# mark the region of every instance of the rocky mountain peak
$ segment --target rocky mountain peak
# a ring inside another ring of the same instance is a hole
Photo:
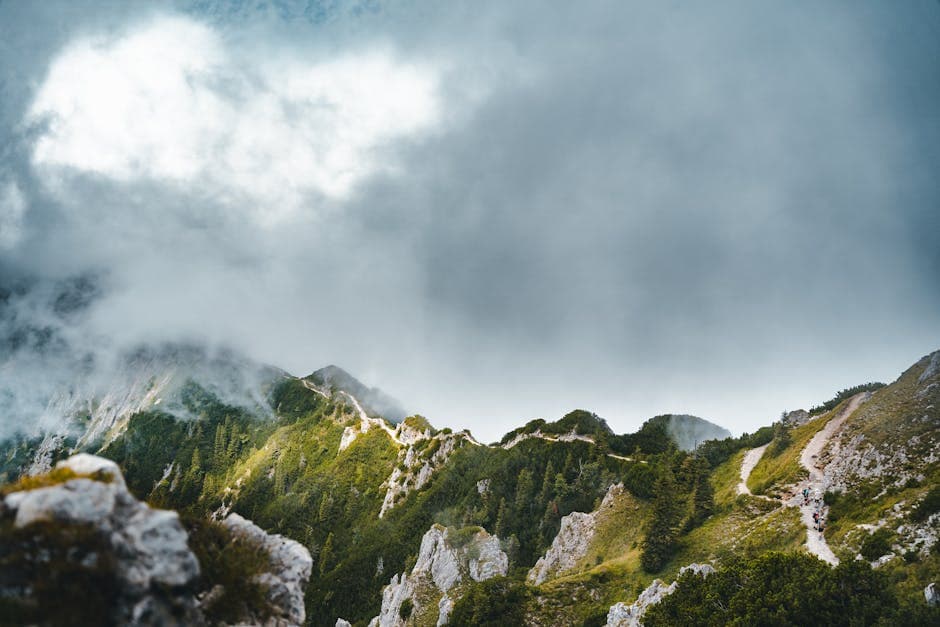
[[[401,422],[408,415],[397,400],[378,388],[367,386],[341,367],[334,365],[329,365],[316,371],[304,378],[308,380],[330,392],[337,392],[341,391],[351,395],[357,399],[367,414],[385,418],[395,423]]]

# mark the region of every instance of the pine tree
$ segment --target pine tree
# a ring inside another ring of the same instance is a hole
[[[781,416],[781,420],[773,424],[773,439],[766,452],[771,456],[777,456],[792,444],[792,437],[789,430],[784,421],[785,413]]]
[[[333,504],[334,502],[331,494],[323,494],[318,511],[318,522],[323,523],[328,523],[332,517]]]
[[[566,457],[562,471],[562,473],[565,475],[566,481],[568,477],[574,477],[575,469],[575,465],[574,461],[573,456],[570,450],[569,450]]]
[[[187,503],[193,501],[198,497],[202,490],[203,484],[203,475],[200,450],[197,446],[193,451],[190,465],[183,478],[181,489],[182,497]]]
[[[566,479],[564,474],[560,472],[556,474],[554,484],[555,502],[560,506],[567,500],[571,493],[572,489]]]
[[[333,533],[330,531],[320,551],[318,568],[321,576],[325,574],[330,568],[333,557]]]
[[[238,456],[240,449],[240,435],[236,427],[231,430],[226,451],[226,461],[230,464],[234,463]]]
[[[693,490],[696,476],[695,459],[692,455],[687,455],[683,460],[676,475],[677,489],[681,492],[687,493]]]
[[[496,521],[495,530],[496,535],[501,538],[505,538],[509,521],[507,519],[508,515],[506,502],[505,498],[501,498]]]
[[[534,481],[532,473],[528,468],[524,468],[520,473],[517,481],[514,508],[514,510],[518,516],[523,516],[527,511],[531,503],[531,497],[534,487]]]
[[[689,524],[689,529],[700,524],[712,514],[714,507],[714,492],[710,482],[709,472],[710,468],[707,460],[701,457],[696,457],[694,467],[695,471],[693,493],[693,509]]]
[[[677,526],[681,512],[682,503],[679,498],[676,482],[669,459],[663,461],[659,476],[656,483],[652,519],[642,546],[641,565],[648,572],[657,572],[668,562],[675,550],[678,534]]]
[[[553,501],[549,501],[546,505],[542,518],[539,525],[540,552],[550,545],[557,532],[556,525],[556,520],[558,519],[557,504]]]
[[[284,464],[279,460],[275,468],[275,481],[274,492],[275,496],[284,496],[287,491],[286,483],[287,479],[287,473],[284,469]]]
[[[216,429],[213,453],[213,465],[218,471],[224,468],[225,462],[226,440],[225,425],[219,424]]]
[[[552,461],[549,460],[544,473],[542,484],[539,496],[539,504],[547,503],[550,500],[554,493],[555,470]]]

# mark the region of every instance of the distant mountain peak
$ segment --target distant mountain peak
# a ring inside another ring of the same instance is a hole
[[[395,423],[401,422],[408,414],[397,400],[378,388],[367,386],[341,367],[332,364],[317,370],[304,378],[319,386],[333,390],[346,392],[357,399],[368,414],[383,417]]]
[[[732,436],[728,430],[703,418],[686,414],[670,414],[666,424],[668,433],[682,450],[690,451],[695,449],[697,445],[707,440],[722,439]]]

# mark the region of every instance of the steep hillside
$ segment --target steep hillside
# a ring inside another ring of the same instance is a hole
[[[783,564],[778,585],[787,586],[788,573],[811,572],[798,555],[832,553],[832,562],[854,563],[858,553],[877,570],[839,572],[836,581],[880,581],[890,598],[881,615],[916,624],[925,616],[924,587],[938,578],[937,416],[940,352],[920,361],[891,385],[840,399],[823,413],[798,412],[753,434],[706,440],[691,452],[684,445],[723,430],[695,417],[664,415],[649,420],[635,433],[617,435],[599,416],[578,409],[555,422],[537,420],[508,433],[498,444],[482,445],[468,433],[435,428],[419,415],[392,422],[357,396],[357,381],[333,367],[300,379],[272,370],[253,384],[250,404],[193,367],[181,383],[160,388],[150,402],[123,413],[102,438],[74,438],[49,448],[46,440],[12,439],[2,448],[10,479],[42,461],[45,467],[74,448],[96,452],[119,463],[130,492],[154,506],[181,510],[189,520],[249,518],[266,531],[297,540],[309,551],[313,565],[305,596],[307,624],[333,626],[339,617],[356,625],[389,625],[484,624],[495,616],[507,624],[570,625],[617,623],[652,599],[666,599],[665,590],[698,594],[701,583],[679,573],[688,564],[706,565],[736,582],[761,564]],[[813,529],[816,509],[824,514],[825,530]],[[653,621],[679,601],[664,601],[664,610],[650,612]],[[772,551],[785,551],[781,562],[767,557]]]

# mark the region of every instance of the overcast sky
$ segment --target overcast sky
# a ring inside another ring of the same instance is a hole
[[[184,339],[226,344],[299,375],[334,362],[442,426],[467,427],[487,441],[533,417],[556,418],[576,407],[594,410],[622,433],[656,413],[693,413],[741,432],[768,423],[782,411],[819,403],[841,388],[869,380],[890,380],[940,343],[940,3],[929,0],[903,2],[427,2],[243,0],[160,3],[0,0],[0,268],[4,277],[58,278],[91,271],[103,281],[83,331],[117,345]]]

